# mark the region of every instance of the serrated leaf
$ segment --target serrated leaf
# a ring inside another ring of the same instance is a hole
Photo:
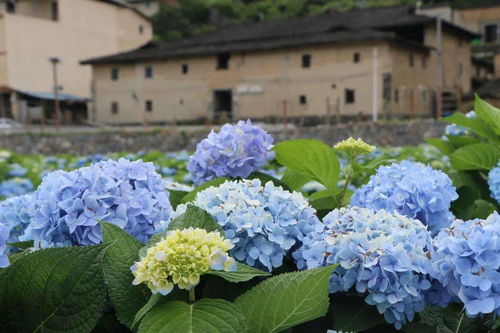
[[[275,158],[281,165],[285,166],[290,170],[294,171],[308,177],[321,183],[329,190],[334,191],[337,187],[340,169],[339,163],[333,148],[317,140],[299,139],[280,142],[273,149],[276,153]]]
[[[145,316],[139,328],[139,333],[150,333],[154,332],[175,333],[183,333],[187,332],[194,333],[243,333],[248,331],[245,323],[245,319],[240,309],[232,303],[219,299],[202,299],[193,304],[178,301],[170,302],[160,306],[156,307]]]
[[[468,318],[460,305],[456,304],[452,304],[446,308],[434,307],[426,307],[419,315],[423,324],[436,327],[436,333],[467,333],[476,332],[476,329],[481,326],[481,321],[477,318]]]
[[[111,243],[103,259],[103,271],[106,283],[108,287],[109,295],[115,307],[117,317],[120,322],[130,328],[137,312],[147,303],[151,293],[145,285],[131,285],[134,277],[130,269],[134,262],[138,260],[138,254],[143,245],[139,241],[117,226],[106,222],[101,222],[104,243]]]
[[[40,250],[24,256],[0,273],[0,311],[2,318],[0,322],[0,332],[45,332],[54,331],[77,332],[90,332],[100,318],[105,300],[106,288],[103,280],[101,268],[103,256],[107,246],[102,244],[97,246],[53,248]]]
[[[271,274],[267,272],[251,267],[241,263],[237,263],[237,270],[233,272],[219,271],[211,270],[206,273],[207,274],[221,277],[230,282],[236,283],[241,282],[248,281],[258,276],[263,277],[270,276]]]
[[[437,148],[443,153],[447,155],[452,153],[456,148],[451,142],[443,140],[444,139],[434,138],[429,138],[425,140],[428,144],[429,144]]]
[[[219,178],[217,178],[204,183],[195,188],[193,191],[189,192],[186,196],[182,198],[181,203],[187,203],[193,201],[198,193],[199,192],[213,186],[217,187],[218,186],[229,180],[229,178],[223,177]]]
[[[25,250],[33,247],[34,245],[34,241],[32,240],[28,240],[30,241],[24,241],[9,243],[7,244],[13,247],[18,249]]]
[[[286,190],[290,190],[289,186],[285,183],[282,181],[267,174],[260,172],[254,172],[248,176],[247,179],[259,179],[263,185],[270,181],[276,186],[279,186]]]
[[[329,280],[332,272],[336,266],[331,266],[296,272],[281,274],[265,280],[236,299],[235,303],[240,307],[246,319],[249,331],[253,333],[267,333],[278,332],[325,315],[329,305]]]
[[[177,206],[182,203],[182,199],[187,195],[190,193],[189,192],[177,190],[171,190],[170,188],[169,193],[169,199],[170,203],[174,210],[177,209]]]
[[[296,172],[292,170],[286,170],[282,178],[282,182],[286,183],[288,187],[292,190],[296,191],[300,191],[305,184],[312,180],[312,178],[300,173]]]
[[[490,170],[495,166],[500,158],[500,149],[493,145],[482,143],[478,144],[474,144],[462,147],[458,149],[453,153],[450,156],[451,163],[454,168],[458,170]]]
[[[475,105],[474,109],[478,117],[486,123],[491,125],[497,135],[500,135],[500,109],[497,108],[489,104],[480,98],[476,95],[475,101]]]
[[[442,119],[442,121],[449,123],[455,124],[460,126],[465,127],[471,130],[477,134],[493,142],[499,143],[499,139],[492,128],[486,123],[480,119],[476,118],[467,118],[464,114],[460,113],[455,113],[452,115]]]
[[[154,245],[163,238],[165,237],[168,231],[177,229],[185,229],[191,227],[196,228],[200,228],[204,229],[208,231],[218,231],[224,236],[224,232],[221,226],[204,210],[198,207],[190,204],[186,208],[186,212],[171,221],[168,227],[167,231],[161,232],[153,235],[146,245],[139,250],[139,256],[142,257],[146,256],[147,249]]]
[[[136,327],[145,315],[158,303],[162,296],[162,295],[158,293],[159,294],[152,294],[150,298],[146,304],[135,314],[134,319],[131,324],[131,329],[135,330]]]
[[[333,305],[331,311],[333,319],[333,329],[337,331],[352,332],[360,332],[376,326],[385,323],[384,317],[378,313],[376,307],[366,304],[362,298],[345,296],[345,297],[335,295],[333,299]]]

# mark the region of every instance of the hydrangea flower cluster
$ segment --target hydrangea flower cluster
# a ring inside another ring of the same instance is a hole
[[[300,193],[286,191],[268,181],[263,187],[259,179],[254,180],[228,181],[218,187],[211,187],[198,193],[193,203],[196,206],[205,210],[221,225],[225,232],[225,237],[231,240],[235,245],[230,254],[237,260],[258,268],[271,270],[282,265],[283,259],[292,248],[299,245],[304,236],[311,232],[319,221],[314,210]],[[186,210],[186,205],[179,205],[174,215],[178,216]]]
[[[346,153],[350,158],[354,158],[360,155],[371,153],[375,150],[375,147],[370,145],[366,143],[361,139],[356,140],[351,137],[346,140],[344,140],[336,144],[334,147],[338,151]]]
[[[159,293],[165,296],[172,291],[175,283],[181,289],[189,290],[198,284],[200,280],[200,276],[210,270],[236,271],[236,263],[226,252],[233,247],[230,241],[223,238],[219,232],[208,232],[202,229],[189,228],[182,230],[167,231],[167,236],[148,249],[146,256],[134,264],[131,269],[135,277],[133,284],[146,283],[154,294]]]
[[[26,178],[19,178],[15,177],[17,178],[12,178],[0,183],[0,197],[10,197],[23,195],[31,192],[34,190],[34,186],[30,180]]]
[[[460,126],[455,124],[451,124],[446,126],[445,131],[445,135],[444,139],[447,140],[447,136],[461,136],[468,135],[470,134],[469,130],[465,127]],[[471,111],[464,115],[468,118],[476,118],[477,116],[475,112]]]
[[[132,162],[124,158],[117,161],[109,160],[100,162],[88,167],[84,167],[70,172],[56,171],[46,176],[34,195],[34,215],[32,225],[32,233],[36,243],[40,242],[42,246],[81,245],[89,245],[101,242],[102,238],[99,220],[103,220],[117,225],[142,242],[146,242],[155,231],[155,227],[160,221],[168,219],[171,211],[169,200],[169,194],[160,175],[155,172],[153,164],[140,161]]]
[[[357,292],[366,294],[365,303],[376,306],[387,322],[399,329],[408,321],[412,320],[415,313],[423,310],[425,305],[424,291],[431,287],[427,272],[430,266],[427,250],[431,242],[430,234],[420,222],[395,213],[391,214],[383,210],[375,211],[366,208],[352,207],[337,209],[329,213],[317,227],[303,239],[303,244],[293,255],[299,269],[308,269],[339,263],[330,280],[330,293],[347,291],[354,287]]]
[[[457,220],[447,229],[442,230],[434,239],[434,247],[432,264],[433,268],[431,275],[436,278],[451,296],[448,301],[459,300],[465,305],[466,314],[471,317],[479,315],[493,313],[500,316],[500,216],[496,211],[485,220],[476,219],[467,221]]]
[[[196,151],[189,161],[187,168],[192,177],[193,181],[197,185],[219,177],[237,177],[246,178],[253,172],[264,166],[267,160],[272,156],[270,150],[273,146],[273,139],[266,131],[259,127],[252,124],[250,120],[245,121],[240,121],[235,125],[227,124],[223,126],[218,133],[213,131],[197,145]]]
[[[7,254],[7,245],[6,245],[9,235],[10,232],[10,228],[5,225],[1,223],[0,224],[0,268],[3,268],[8,266],[9,264],[9,260]]]
[[[10,198],[0,203],[0,223],[2,223],[8,227],[10,231],[9,232],[8,242],[10,243],[28,240],[32,239],[31,238],[30,232],[26,232],[32,220],[32,210],[31,208],[33,197],[32,193],[27,195],[19,196]]]
[[[500,203],[500,161],[497,166],[490,171],[488,175],[488,182],[489,188],[491,195],[491,197]]]
[[[451,202],[459,197],[449,177],[444,173],[422,164],[405,160],[399,163],[380,167],[367,184],[359,188],[351,198],[351,204],[355,206],[376,209],[384,209],[390,212],[397,212],[408,217],[417,219],[427,226],[433,234],[437,234],[441,229],[450,225],[454,218],[450,210]]]

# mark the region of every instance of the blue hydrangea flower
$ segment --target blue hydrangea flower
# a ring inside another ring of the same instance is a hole
[[[282,265],[283,259],[292,248],[299,245],[303,237],[313,230],[315,226],[319,221],[314,210],[300,193],[286,191],[268,181],[263,187],[259,179],[254,180],[228,181],[218,187],[211,187],[198,193],[193,203],[194,205],[207,211],[224,229],[226,238],[231,239],[235,246],[229,253],[237,260],[258,268],[271,270]],[[173,216],[178,216],[186,210],[186,205],[180,205]]]
[[[471,317],[479,315],[494,313],[500,316],[500,216],[496,211],[485,220],[476,219],[467,221],[457,220],[447,229],[442,230],[434,239],[434,250],[432,254],[432,270],[431,275],[436,278],[452,297],[450,301],[459,300],[465,305],[466,314]]]
[[[29,179],[23,178],[12,178],[0,183],[0,197],[10,197],[23,195],[28,193],[33,192],[34,188],[33,184]]]
[[[124,158],[117,161],[110,160],[97,163],[89,167],[84,167],[71,172],[56,171],[46,176],[34,195],[34,215],[32,225],[32,233],[36,243],[40,242],[42,246],[77,245],[86,245],[99,243],[102,239],[100,226],[97,221],[102,220],[117,225],[142,242],[146,242],[156,230],[155,226],[163,220],[167,220],[171,211],[169,200],[169,194],[160,175],[155,172],[153,164],[140,161],[132,162]]]
[[[10,163],[8,175],[12,177],[22,177],[26,175],[27,173],[27,169],[23,167],[19,164],[15,163],[11,164]]]
[[[490,171],[488,175],[488,183],[491,195],[492,198],[496,200],[500,203],[500,161],[497,166]]]
[[[337,209],[329,213],[319,225],[302,239],[303,245],[292,254],[299,269],[309,269],[339,263],[330,280],[330,293],[347,291],[353,288],[360,293],[366,294],[365,302],[376,306],[387,322],[393,324],[399,329],[408,321],[412,320],[415,313],[423,310],[425,306],[424,291],[432,287],[427,273],[430,266],[427,250],[431,243],[431,237],[425,226],[416,220],[410,219],[397,213],[391,214],[383,210],[375,211],[366,208],[352,207]]]
[[[203,183],[215,178],[222,177],[237,177],[246,178],[253,172],[264,166],[267,160],[271,157],[270,150],[273,145],[273,139],[266,131],[259,127],[252,124],[250,120],[245,121],[240,121],[235,125],[227,124],[223,126],[218,133],[213,131],[197,145],[196,151],[189,161],[187,168],[191,175],[196,185]]]
[[[30,234],[25,234],[25,232],[32,220],[32,211],[31,207],[33,198],[32,194],[10,198],[0,203],[0,222],[9,227],[10,231],[8,241],[10,243],[28,240],[32,239]]]
[[[380,167],[367,184],[359,188],[351,198],[351,205],[375,209],[384,209],[390,212],[397,212],[408,217],[417,219],[427,226],[433,234],[438,233],[441,229],[450,225],[454,218],[450,210],[451,202],[459,197],[449,177],[444,173],[422,164],[405,160],[399,163]]]
[[[7,246],[6,244],[9,236],[10,228],[4,224],[0,223],[0,268],[3,268],[8,266],[9,264],[9,260],[7,254]]]
[[[468,135],[470,134],[469,130],[465,127],[460,126],[455,124],[450,124],[446,126],[445,131],[445,135],[443,139],[447,140],[447,136],[463,136]],[[475,112],[471,111],[466,114],[467,119],[468,118],[476,118],[477,116]]]

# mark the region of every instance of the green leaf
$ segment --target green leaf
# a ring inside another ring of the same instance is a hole
[[[479,327],[481,327],[481,320],[477,318],[470,318],[466,316],[465,311],[457,304],[453,304],[444,309],[439,307],[426,307],[419,315],[423,324],[436,327],[436,333],[465,333],[476,332]]]
[[[492,128],[486,123],[480,119],[476,118],[467,118],[464,114],[460,113],[455,113],[452,115],[442,119],[442,121],[449,123],[455,124],[460,126],[465,127],[473,131],[477,134],[493,142],[499,143],[499,139]]]
[[[28,241],[25,241],[9,243],[7,244],[13,247],[18,249],[25,250],[33,247],[34,245],[34,241],[32,240]]]
[[[241,282],[248,281],[258,276],[265,277],[272,275],[267,272],[251,267],[241,263],[237,263],[237,270],[233,272],[219,271],[210,270],[206,274],[217,276],[221,277],[230,282],[236,283]]]
[[[312,178],[300,173],[296,172],[292,170],[286,170],[282,178],[282,182],[286,183],[291,190],[296,191],[300,191],[305,184],[312,180]]]
[[[453,153],[450,156],[451,163],[454,168],[458,170],[490,170],[495,166],[500,158],[500,149],[493,145],[482,143],[478,144],[474,144],[462,147],[458,149]]]
[[[443,140],[444,139],[434,138],[428,138],[430,139],[426,139],[426,142],[431,145],[437,148],[444,154],[448,155],[452,153],[456,148],[455,147],[451,142]]]
[[[144,317],[139,328],[139,333],[183,333],[187,332],[194,333],[242,333],[247,332],[247,328],[245,324],[245,319],[240,309],[234,304],[224,300],[218,299],[203,299],[193,304],[177,301],[167,303],[163,305],[156,307]]]
[[[475,138],[468,136],[448,136],[448,140],[457,148],[468,145],[473,144],[480,143],[481,141]]]
[[[77,332],[90,332],[100,318],[105,300],[106,288],[103,280],[101,268],[103,258],[107,245],[95,245],[97,246],[52,248],[40,250],[22,257],[12,265],[2,271],[0,275],[0,311],[2,318],[0,322],[0,332],[35,332],[54,331]]]
[[[147,303],[151,293],[145,285],[131,285],[134,277],[130,269],[134,262],[138,260],[138,253],[142,246],[141,243],[118,226],[105,222],[101,222],[104,243],[111,243],[103,259],[103,271],[106,283],[108,287],[109,295],[114,305],[118,320],[129,328],[137,312]]]
[[[491,125],[497,135],[500,135],[500,109],[494,107],[483,100],[476,95],[475,102],[475,111],[478,117],[486,123]]]
[[[223,177],[221,178],[217,178],[210,181],[204,183],[197,187],[192,191],[182,198],[181,203],[187,203],[192,201],[195,200],[197,193],[213,186],[217,187],[218,186],[229,180],[229,178]]]
[[[281,274],[265,280],[236,299],[235,303],[240,307],[246,319],[250,333],[268,333],[281,331],[311,320],[324,316],[328,310],[329,302],[329,278],[336,265],[331,266],[296,272]]]
[[[289,186],[285,183],[278,179],[264,173],[260,172],[254,172],[248,176],[247,179],[259,179],[263,185],[270,181],[276,186],[279,186],[286,190],[290,190]]]
[[[332,147],[329,146],[318,140],[298,139],[300,140],[291,140],[278,143],[273,149],[276,153],[276,159],[281,165],[285,166],[289,169],[308,177],[321,183],[329,190],[334,191],[337,187],[337,183],[339,176],[340,168],[338,160]]]
[[[182,203],[182,199],[187,195],[190,193],[188,192],[177,190],[171,190],[170,188],[169,193],[169,199],[172,206],[174,210],[176,209],[178,205]]]
[[[351,332],[360,332],[376,326],[385,323],[384,317],[378,313],[376,307],[366,304],[362,298],[356,297],[342,296],[335,294],[333,300],[332,312],[333,320],[333,329],[337,331]]]
[[[134,330],[146,314],[158,303],[162,296],[162,295],[158,293],[159,294],[152,294],[150,298],[146,304],[137,312],[131,325],[131,329]]]
[[[468,206],[464,209],[458,211],[457,218],[464,220],[468,220],[477,218],[484,219],[486,218],[496,210],[496,207],[491,203],[481,199],[473,201],[473,204]]]
[[[196,206],[192,205],[188,205],[185,212],[170,222],[167,230],[173,230],[178,229],[182,230],[191,227],[204,229],[209,232],[216,231],[223,233],[223,229],[212,217],[209,213],[202,209]]]

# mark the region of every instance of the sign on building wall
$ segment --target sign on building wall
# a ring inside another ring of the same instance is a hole
[[[236,90],[238,94],[259,94],[264,92],[264,88],[262,86],[256,85],[239,85]]]

